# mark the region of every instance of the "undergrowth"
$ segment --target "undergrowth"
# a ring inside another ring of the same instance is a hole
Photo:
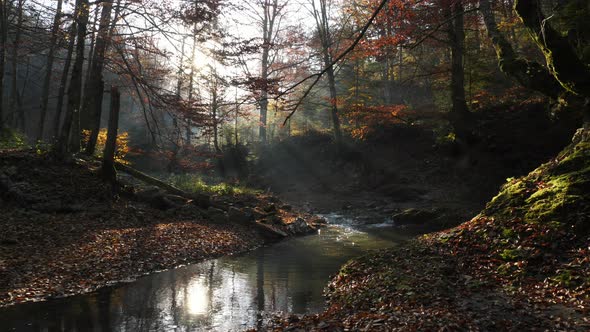
[[[15,149],[23,149],[28,147],[25,136],[19,132],[11,129],[0,129],[0,150]]]
[[[180,189],[189,192],[193,192],[204,193],[214,195],[238,195],[247,194],[254,195],[260,192],[255,189],[240,185],[223,182],[214,184],[209,184],[202,179],[202,177],[196,174],[176,174],[168,176],[168,182]]]

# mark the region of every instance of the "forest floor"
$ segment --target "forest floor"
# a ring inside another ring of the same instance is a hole
[[[139,188],[126,188],[125,193],[113,198],[110,187],[102,181],[93,164],[80,160],[65,164],[52,160],[49,155],[30,150],[5,150],[0,153],[0,307],[20,303],[89,292],[104,286],[133,279],[145,274],[214,257],[246,251],[282,237],[304,233],[313,229],[301,221],[310,219],[311,215],[299,214],[270,195],[249,195],[213,197],[215,204],[229,206],[229,213],[215,208],[203,209],[186,202],[178,204],[165,200],[147,201],[132,193]],[[247,209],[256,216],[247,216]],[[259,227],[253,227],[255,217]]]
[[[326,290],[327,309],[318,315],[279,317],[264,330],[285,331],[531,331],[590,331],[590,131],[579,131],[571,144],[556,157],[524,176],[506,180],[501,190],[476,217],[456,227],[425,235],[395,248],[372,253],[348,262],[333,279]]]

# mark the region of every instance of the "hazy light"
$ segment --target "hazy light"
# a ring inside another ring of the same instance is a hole
[[[187,312],[192,315],[202,315],[207,314],[209,305],[209,299],[208,290],[205,286],[203,279],[199,278],[200,279],[193,279],[189,285],[187,292],[188,301],[187,302]]]

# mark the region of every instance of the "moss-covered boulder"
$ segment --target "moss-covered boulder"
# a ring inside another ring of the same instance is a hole
[[[541,166],[526,176],[518,179],[509,179],[500,192],[487,206],[482,214],[485,216],[506,219],[518,218],[528,223],[559,223],[574,227],[576,232],[582,235],[589,231],[590,205],[590,130],[580,129],[573,138],[573,142],[559,154],[556,158]]]

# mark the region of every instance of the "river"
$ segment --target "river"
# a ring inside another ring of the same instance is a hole
[[[291,239],[235,256],[228,256],[149,275],[135,281],[105,288],[93,293],[36,303],[23,304],[0,309],[0,331],[239,331],[255,327],[266,317],[277,312],[301,314],[320,312],[324,306],[323,290],[330,279],[345,262],[370,250],[390,247],[403,241],[412,235],[388,224],[356,225],[353,220],[334,214],[324,216],[330,224],[316,234]]]

